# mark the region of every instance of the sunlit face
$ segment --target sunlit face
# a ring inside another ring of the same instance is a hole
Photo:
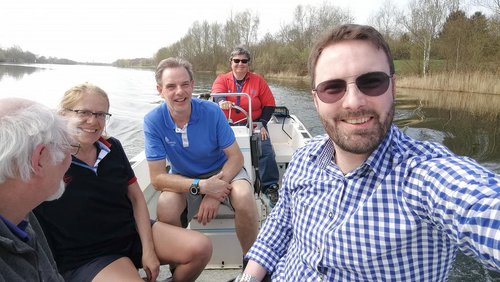
[[[249,66],[250,62],[247,57],[248,56],[241,54],[243,55],[234,55],[230,63],[232,71],[235,75],[236,76],[244,77],[249,70]],[[233,60],[239,60],[239,63],[237,63]],[[248,62],[244,63],[242,60],[246,60]]]
[[[336,150],[342,150],[350,153],[368,155],[378,146],[386,134],[392,122],[394,114],[394,100],[395,94],[394,87],[395,77],[391,78],[390,86],[384,94],[371,97],[361,93],[354,82],[357,76],[370,72],[377,72],[381,71],[390,74],[389,67],[385,53],[381,50],[376,49],[371,43],[359,40],[351,40],[336,43],[325,48],[319,58],[315,70],[316,75],[315,86],[325,81],[333,79],[345,79],[348,83],[346,92],[340,100],[330,104],[322,102],[313,91],[314,102],[326,131],[335,144]]]
[[[94,144],[101,136],[106,125],[106,121],[105,118],[100,118],[95,115],[91,115],[85,118],[75,112],[65,111],[65,114],[71,118],[71,122],[77,129],[75,137],[82,147]],[[82,99],[77,104],[73,106],[72,110],[83,110],[95,113],[107,113],[109,109],[108,101],[103,97],[99,95],[83,95]]]
[[[179,67],[175,68],[168,68],[163,71],[161,80],[163,85],[157,85],[157,89],[161,96],[165,101],[172,114],[190,114],[192,94],[194,85],[194,81],[190,79],[189,73],[187,71],[184,67]]]

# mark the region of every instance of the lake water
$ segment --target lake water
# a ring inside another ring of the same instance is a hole
[[[88,82],[98,85],[108,93],[111,104],[110,111],[113,115],[107,127],[107,133],[120,139],[130,159],[143,149],[142,119],[144,115],[161,101],[157,93],[153,70],[124,69],[106,66],[24,65],[0,65],[0,97],[22,97],[38,101],[50,107],[56,107],[64,92],[71,87],[79,83]],[[500,175],[500,95],[488,95],[435,92],[398,89],[396,105],[395,122],[411,136],[418,139],[436,141],[444,144],[457,154],[469,156]],[[323,134],[324,130],[314,107],[307,82],[298,80],[288,81],[268,80],[278,105],[287,106],[291,112],[299,117],[312,135]],[[459,254],[453,270],[450,274],[449,281],[500,281],[500,274],[487,271],[473,260]],[[214,74],[195,74],[195,93],[209,93],[214,78]]]

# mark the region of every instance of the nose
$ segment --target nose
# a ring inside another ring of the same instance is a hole
[[[90,123],[95,120],[95,121],[99,121],[96,115],[92,114],[90,116],[86,118],[86,120],[89,124]]]
[[[344,108],[351,109],[357,109],[361,108],[366,105],[366,95],[365,95],[360,91],[355,82],[356,81],[351,81],[353,82],[348,82],[346,86],[346,92],[342,100],[342,105]]]

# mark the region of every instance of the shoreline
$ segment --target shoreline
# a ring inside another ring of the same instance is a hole
[[[500,81],[495,74],[479,72],[470,72],[468,73],[440,73],[429,75],[426,77],[415,75],[407,76],[409,75],[399,76],[396,74],[396,80],[397,88],[428,91],[452,92],[457,93],[496,95],[500,95]],[[277,74],[267,74],[263,76],[267,79],[289,81],[294,81],[301,80],[306,83],[309,83],[309,76],[299,76],[288,74],[279,73]]]

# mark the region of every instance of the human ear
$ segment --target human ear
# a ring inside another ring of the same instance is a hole
[[[318,98],[316,94],[313,90],[311,90],[312,98],[313,98],[313,102],[317,111],[319,110],[318,105],[318,100],[317,100]]]
[[[43,169],[43,164],[42,164],[44,157],[46,154],[46,146],[43,144],[38,144],[33,150],[31,156],[31,165],[32,169],[35,174],[40,174],[42,169]]]
[[[393,98],[395,101],[396,95],[396,76],[394,73],[391,77],[392,85],[392,92]]]

